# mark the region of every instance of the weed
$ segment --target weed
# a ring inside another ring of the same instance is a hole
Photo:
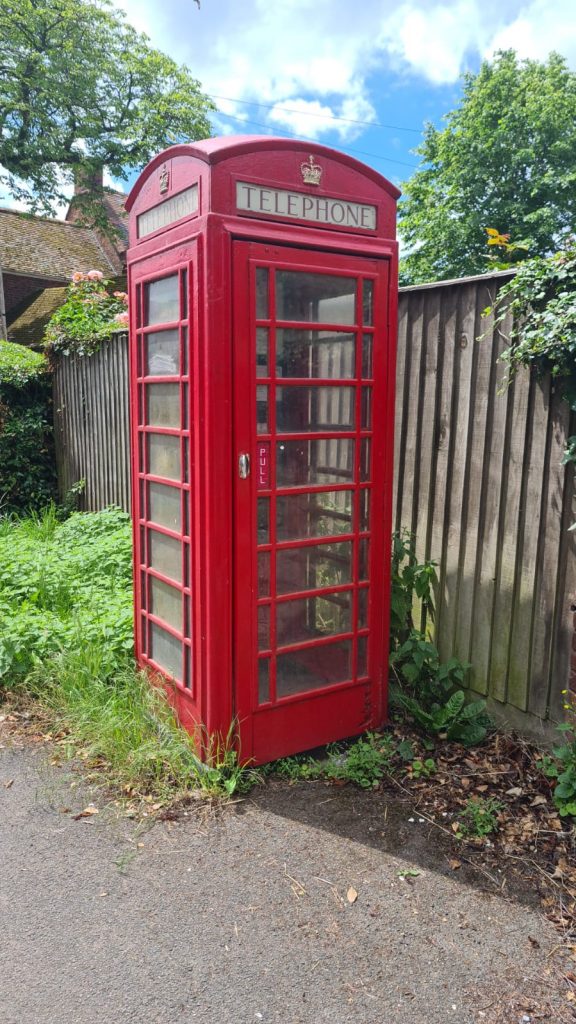
[[[434,759],[428,758],[423,761],[420,759],[413,760],[410,769],[411,776],[415,779],[424,778],[428,778],[436,772],[436,765]]]
[[[433,587],[438,582],[433,562],[418,563],[410,536],[404,533],[394,535],[392,567],[392,610],[391,623],[392,645],[390,663],[398,684],[391,692],[392,702],[401,710],[408,713],[425,732],[468,745],[479,743],[484,739],[490,723],[484,701],[477,701],[466,704],[464,686],[469,665],[454,658],[442,663],[437,649],[425,633],[413,627],[415,614],[422,628],[434,617]]]
[[[101,644],[90,642],[38,663],[27,679],[27,687],[51,713],[56,724],[69,732],[68,745],[72,753],[81,748],[89,760],[105,761],[106,781],[137,798],[150,795],[159,800],[182,798],[200,789],[209,795],[230,795],[254,782],[253,773],[239,765],[232,747],[220,741],[211,743],[209,762],[200,762],[193,738],[179,726],[162,688],[154,684],[148,675],[136,670],[128,656],[121,668],[116,663],[112,670]]]
[[[392,760],[394,752],[394,742],[391,736],[368,733],[346,749],[334,748],[330,753],[324,771],[326,777],[340,780],[349,781],[363,788],[371,788],[376,787],[384,776],[392,773]]]
[[[553,757],[545,757],[542,762],[544,774],[549,778],[556,780],[553,795],[554,802],[561,816],[571,816],[576,817],[576,735],[573,724],[563,723],[556,728],[566,735],[566,742],[552,749]]]
[[[472,797],[467,800],[465,807],[459,816],[456,838],[483,837],[497,831],[499,826],[498,817],[504,806],[501,802],[493,798]]]

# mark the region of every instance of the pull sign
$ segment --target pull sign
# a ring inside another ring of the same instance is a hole
[[[257,486],[259,490],[265,490],[270,488],[270,444],[262,442],[257,445]]]

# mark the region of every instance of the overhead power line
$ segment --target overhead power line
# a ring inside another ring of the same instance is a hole
[[[360,150],[344,145],[340,147],[349,153],[360,155],[381,161],[393,163],[408,167],[412,170],[416,170],[418,165],[409,163],[395,158],[386,157],[381,155]],[[261,123],[238,117],[218,111],[219,116],[225,117],[244,125],[249,125],[265,129],[268,134],[272,133],[271,125],[265,125]],[[295,133],[284,131],[277,131],[274,128],[274,133],[282,137],[293,138],[309,142],[313,146],[316,140],[306,139],[302,140],[302,136]]]
[[[213,99],[223,101],[221,100],[262,108],[276,110],[287,113],[314,117],[333,121],[399,131],[414,133],[420,135],[423,130],[409,127],[387,124],[379,122],[340,117],[341,116],[318,113],[311,111],[299,110],[292,108],[287,108],[273,104],[267,104],[254,101],[249,101],[231,97],[227,97],[214,94],[207,94]]]

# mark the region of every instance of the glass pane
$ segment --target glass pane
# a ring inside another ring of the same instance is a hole
[[[190,646],[186,645],[184,646],[185,664],[185,687],[192,690],[192,651]]]
[[[182,272],[181,284],[182,304],[182,310],[181,319],[188,319],[188,272],[186,268]]]
[[[270,605],[265,605],[258,607],[258,651],[270,650]]]
[[[355,378],[355,341],[354,334],[296,329],[278,329],[276,345],[276,373],[278,377],[351,379]]]
[[[180,591],[150,575],[151,613],[164,620],[175,629],[182,631],[182,596]]]
[[[370,334],[363,334],[362,353],[362,377],[365,379],[370,379],[373,375],[372,363],[373,355],[373,336]]]
[[[276,561],[276,586],[278,595],[341,585],[351,582],[352,576],[352,542],[341,542],[341,543],[277,550]]]
[[[157,434],[148,434],[148,470],[150,474],[180,481],[181,475],[181,465],[180,440],[177,436]]]
[[[189,372],[188,361],[189,357],[188,334],[188,328],[184,326],[181,330],[182,336],[182,375],[187,376]]]
[[[148,518],[153,522],[177,532],[181,532],[182,521],[181,516],[181,493],[178,488],[156,483],[148,483],[149,502],[148,511]]]
[[[270,698],[269,691],[269,671],[270,663],[268,659],[259,659],[258,664],[258,685],[259,689],[258,696],[258,703],[260,704],[268,702]]]
[[[371,492],[365,489],[360,491],[359,498],[359,532],[367,532],[370,527],[370,504]]]
[[[318,322],[347,325],[355,323],[356,278],[292,271],[280,271],[276,271],[276,315],[278,320]]]
[[[256,390],[257,427],[257,434],[268,434],[268,386],[259,385]]]
[[[364,280],[363,285],[363,324],[367,326],[373,326],[373,308],[374,286],[374,282],[370,280]]]
[[[283,697],[309,690],[313,690],[349,680],[352,674],[351,656],[352,646],[350,640],[337,643],[322,645],[298,651],[293,651],[277,656],[277,697]]]
[[[149,326],[159,323],[167,323],[179,320],[179,299],[178,274],[146,284],[145,289],[145,325]]]
[[[361,441],[360,466],[360,481],[365,482],[371,480],[371,442],[369,438],[366,438]]]
[[[359,541],[359,581],[367,580],[369,576],[369,542],[366,538]]]
[[[265,597],[270,595],[270,554],[267,552],[258,553],[258,597]]]
[[[336,594],[278,603],[276,607],[277,627],[277,642],[279,646],[289,645],[325,636],[351,632],[351,592],[341,592]]]
[[[364,387],[360,390],[362,391],[361,402],[361,429],[366,430],[370,430],[372,427],[372,387]]]
[[[149,563],[150,567],[178,582],[182,583],[182,544],[174,538],[162,534],[155,531],[149,531]]]
[[[345,484],[354,480],[354,439],[331,439],[284,441],[277,444],[277,486],[284,487],[312,485]]]
[[[150,638],[151,644],[150,657],[171,676],[175,677],[178,681],[182,681],[183,672],[182,659],[182,645],[180,641],[156,624],[150,622]]]
[[[368,603],[369,589],[360,589],[358,592],[358,629],[368,628]]]
[[[180,371],[179,352],[180,347],[178,329],[151,333],[145,336],[146,364],[146,375],[151,376],[178,375]]]
[[[147,416],[146,421],[148,425],[176,428],[180,428],[180,386],[175,383],[148,384],[146,388],[147,402]]]
[[[267,268],[259,267],[256,270],[256,319],[269,319],[268,286],[269,272]]]
[[[269,527],[270,509],[270,500],[267,498],[260,498],[257,503],[257,536],[258,544],[264,544],[269,543],[270,537]]]
[[[328,536],[352,532],[352,509],[353,493],[349,491],[334,491],[318,493],[277,496],[277,540],[284,541]]]
[[[269,333],[268,328],[256,328],[256,373],[257,377],[269,377],[268,371]]]
[[[367,659],[367,647],[368,637],[360,637],[358,640],[358,655],[357,676],[365,676],[368,674]]]
[[[296,386],[289,387],[278,387],[276,404],[277,424],[277,432],[308,432],[350,430],[354,429],[355,417],[354,389],[346,386]]]

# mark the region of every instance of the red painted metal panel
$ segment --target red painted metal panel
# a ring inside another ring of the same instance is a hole
[[[151,162],[130,195],[131,387],[136,647],[139,660],[155,671],[162,667],[170,697],[183,724],[200,738],[205,732],[226,734],[235,716],[239,724],[242,755],[260,761],[342,737],[383,721],[387,654],[397,248],[393,236],[397,190],[373,170],[324,147],[314,147],[314,160],[322,165],[322,184],[304,182],[302,166],[309,159],[310,145],[286,140],[238,139],[174,147]],[[312,325],[305,316],[282,318],[274,309],[277,268],[355,280],[355,323],[341,324],[330,303]],[[310,364],[286,373],[276,359],[280,333],[311,332],[316,337],[354,335],[355,358],[342,374],[317,371],[313,341],[309,344]],[[180,309],[147,324],[145,294],[148,283],[178,274]],[[257,266],[269,267],[269,310],[257,323],[269,336],[268,364],[257,367],[254,339]],[[331,203],[336,216],[346,203],[366,204],[376,211],[362,224],[311,223],[309,213]],[[247,182],[263,200],[256,216],[237,205],[238,182]],[[363,280],[375,283],[373,323],[360,323]],[[322,682],[320,688],[292,691],[295,658],[300,677]],[[182,360],[174,373],[167,334],[177,331]],[[269,588],[258,597],[258,561],[269,568]],[[360,338],[368,336],[374,365],[363,367]],[[251,475],[240,481],[238,460],[243,453],[251,458]],[[258,705],[257,670],[266,664],[271,670],[261,684],[265,700]],[[178,393],[180,420],[173,424],[166,409]],[[158,346],[157,361],[145,366],[146,350]],[[262,416],[261,433],[256,433],[256,387]],[[337,466],[326,454],[334,444],[341,452]],[[154,423],[146,421],[150,404],[161,413]],[[321,622],[323,631],[310,632],[310,622]],[[262,534],[257,545],[257,500]],[[164,563],[157,558],[164,543]]]

